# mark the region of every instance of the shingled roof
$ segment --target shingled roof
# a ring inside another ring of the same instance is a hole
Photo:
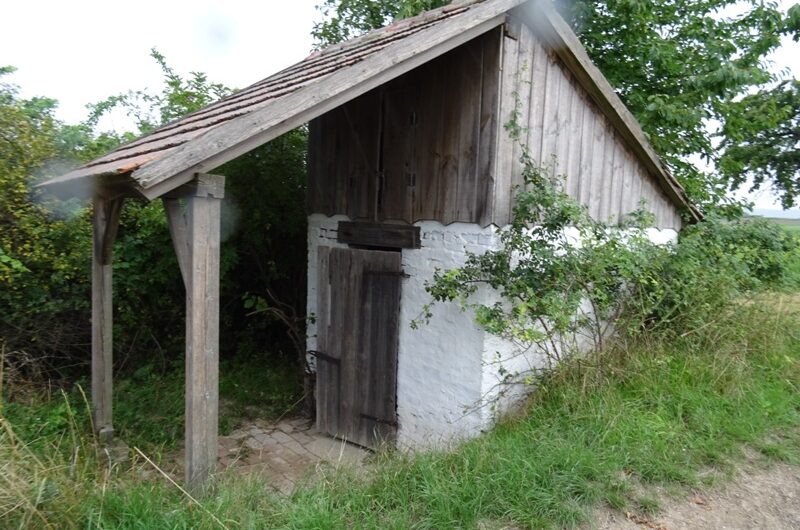
[[[423,64],[504,23],[508,12],[528,2],[524,0],[457,0],[447,6],[401,21],[314,53],[302,61],[210,105],[162,127],[68,173],[46,181],[42,185],[68,194],[77,189],[100,190],[110,182],[150,199],[156,198],[189,181],[198,173],[207,172]],[[594,85],[602,95],[600,105],[605,112],[616,114],[624,136],[628,137],[674,201],[698,214],[690,205],[684,191],[653,151],[637,123],[587,56],[585,51],[563,20],[544,1],[538,27],[546,26],[555,36],[554,46],[567,49],[567,67],[582,70],[577,76]]]

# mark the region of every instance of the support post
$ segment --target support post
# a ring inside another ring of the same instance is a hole
[[[112,266],[113,244],[116,237],[123,198],[110,200],[96,196],[93,201],[93,245],[92,268],[92,361],[91,369],[93,417],[95,430],[100,441],[104,443],[110,442],[114,435],[112,405],[113,375],[113,327],[112,304]]]
[[[169,194],[164,200],[173,240],[186,287],[186,362],[185,473],[187,489],[194,492],[202,491],[208,477],[214,470],[217,457],[218,407],[219,307],[219,268],[221,200],[224,195],[224,177],[212,175],[198,175],[195,180]],[[185,213],[181,210],[180,197],[186,200]]]

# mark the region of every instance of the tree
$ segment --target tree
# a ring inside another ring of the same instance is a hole
[[[75,293],[85,293],[88,282],[88,258],[84,261],[91,243],[88,223],[74,218],[54,215],[41,195],[31,193],[31,186],[46,168],[70,164],[81,154],[73,152],[70,146],[80,144],[88,151],[95,149],[92,136],[83,136],[78,128],[67,130],[54,118],[55,100],[41,97],[26,99],[20,97],[16,86],[3,82],[2,77],[14,71],[10,66],[0,69],[0,262],[4,263],[0,268],[0,338],[12,356],[16,350],[32,350],[38,359],[67,355],[71,348],[86,343],[86,334],[75,332],[88,296],[79,300]]]
[[[746,166],[734,176],[730,171],[705,171],[694,161],[699,157],[716,169],[722,165],[720,143],[728,149],[758,133],[756,125],[781,121],[782,115],[772,115],[767,120],[749,121],[742,97],[760,89],[762,102],[786,96],[786,92],[776,92],[769,89],[778,79],[765,57],[779,46],[781,35],[797,35],[800,24],[800,6],[795,6],[787,13],[780,12],[775,1],[747,0],[580,0],[561,4],[559,8],[578,33],[589,54],[639,121],[655,148],[673,170],[695,203],[707,210],[735,211],[739,207],[727,195],[727,191],[749,177],[755,177],[756,188],[775,172],[759,173],[755,167]],[[321,46],[384,24],[388,20],[417,13],[422,9],[449,2],[343,0],[326,0],[320,8],[325,19],[311,32]],[[735,133],[745,122],[750,125],[740,139]],[[783,172],[780,181],[773,181],[781,189],[788,182]],[[782,144],[784,152],[797,150],[796,145]],[[730,169],[737,152],[735,148],[726,165]],[[774,102],[761,108],[786,108]],[[776,147],[764,139],[759,148]],[[765,159],[771,152],[761,149],[760,153]],[[718,123],[717,132],[709,129]]]
[[[234,90],[219,83],[210,82],[206,74],[199,72],[190,72],[189,78],[184,78],[168,65],[166,58],[155,48],[151,48],[150,55],[158,64],[162,71],[164,84],[160,93],[154,94],[145,90],[132,90],[122,94],[111,96],[100,102],[89,105],[90,114],[85,123],[92,127],[96,127],[101,117],[118,108],[123,109],[135,122],[138,131],[129,132],[125,137],[129,139],[148,133],[158,127],[192,112],[202,109],[214,101],[232,93]]]
[[[784,208],[789,208],[798,204],[800,193],[800,80],[784,81],[773,89],[763,90],[732,103],[738,109],[724,125],[722,146],[723,153],[720,159],[720,169],[732,188],[738,188],[750,182],[751,191],[770,185],[775,195],[780,197]]]
[[[312,33],[318,48],[344,41],[373,29],[381,27],[395,19],[410,17],[423,11],[449,4],[450,0],[326,0],[316,8],[323,14],[323,20],[315,24]]]
[[[162,68],[164,82],[160,91],[132,90],[92,105],[86,122],[67,126],[54,118],[57,101],[47,98],[22,99],[15,86],[0,83],[0,308],[0,345],[5,343],[8,354],[32,359],[40,369],[55,369],[70,378],[87,368],[85,351],[90,341],[88,323],[92,221],[85,201],[55,201],[33,186],[40,180],[110,151],[119,144],[196,110],[233,91],[194,71],[185,77],[169,67],[164,56],[154,50],[150,53]],[[228,238],[222,248],[222,334],[236,339],[223,343],[223,354],[246,353],[279,355],[285,328],[262,318],[246,318],[253,309],[244,307],[243,299],[264,298],[271,292],[304,314],[305,290],[306,227],[304,210],[306,131],[301,128],[228,164],[221,172],[230,177],[223,209],[223,232]],[[117,350],[125,353],[114,368],[124,371],[138,364],[182,358],[184,290],[160,200],[150,203],[126,199],[114,252],[115,326],[114,334]],[[134,131],[98,131],[101,117],[118,109],[134,118]],[[284,348],[287,358],[293,358],[294,344]],[[14,70],[8,67],[0,69],[0,77]],[[69,215],[54,215],[55,207]],[[237,225],[236,218],[246,218],[248,222]],[[263,344],[277,345],[264,352]]]

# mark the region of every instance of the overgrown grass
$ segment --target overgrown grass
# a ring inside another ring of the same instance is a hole
[[[585,520],[587,511],[599,503],[642,512],[657,510],[657,499],[647,492],[650,485],[684,486],[702,484],[708,469],[727,471],[740,456],[742,446],[749,445],[770,459],[797,461],[800,454],[800,338],[796,333],[798,318],[776,311],[777,304],[748,303],[701,329],[679,336],[624,345],[600,358],[564,366],[543,383],[523,412],[482,437],[444,452],[378,455],[373,469],[365,476],[345,471],[331,472],[318,481],[300,488],[289,499],[275,496],[263,479],[223,474],[199,507],[171,485],[159,480],[141,478],[136,466],[109,475],[94,463],[92,446],[64,436],[61,443],[79,448],[76,452],[46,451],[46,459],[6,432],[0,435],[0,522],[14,528],[27,521],[31,527],[126,529],[227,528],[427,528],[571,527]]]
[[[184,369],[182,363],[160,370],[150,363],[141,367],[130,376],[115,382],[114,397],[114,418],[116,431],[129,445],[139,447],[151,454],[174,450],[181,443],[184,428],[185,394]],[[222,362],[220,368],[220,429],[224,435],[244,420],[262,419],[273,420],[291,410],[302,394],[302,382],[295,368],[284,362],[273,362],[267,366],[263,359],[238,359]],[[90,432],[90,420],[84,392],[88,387],[88,381],[74,387],[66,393],[60,390],[35,391],[4,404],[6,417],[20,438],[37,447],[48,444],[63,434],[72,423],[79,432]]]

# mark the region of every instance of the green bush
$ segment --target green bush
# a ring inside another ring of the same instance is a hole
[[[516,194],[512,224],[499,232],[501,248],[481,254],[468,253],[465,265],[451,270],[437,270],[427,288],[434,302],[457,302],[474,312],[477,322],[487,330],[517,345],[521,354],[530,350],[544,356],[546,365],[532,374],[510,374],[499,368],[506,381],[530,380],[529,376],[552,370],[557,363],[578,352],[600,353],[612,341],[658,332],[672,336],[692,333],[724,315],[744,297],[767,288],[779,288],[791,282],[798,246],[797,241],[774,224],[750,220],[728,221],[712,218],[685,227],[675,244],[656,244],[650,240],[648,232],[655,220],[643,204],[615,227],[591,218],[586,208],[562,191],[565,178],[533,160],[526,146],[520,143],[524,185]],[[498,294],[489,302],[475,295],[483,285]],[[518,140],[521,132],[512,121],[507,127],[512,138]],[[423,311],[425,321],[432,316],[429,305]]]
[[[168,67],[162,55],[152,52],[164,72],[164,88],[156,94],[133,90],[94,105],[88,121],[76,126],[64,125],[52,117],[57,102],[45,98],[21,99],[15,86],[0,84],[0,343],[5,345],[7,363],[15,365],[17,376],[73,381],[87,374],[90,342],[91,213],[86,201],[58,201],[33,187],[38,181],[101,154],[134,134],[99,133],[96,126],[101,115],[117,107],[135,117],[140,132],[147,132],[162,122],[195,110],[231,91],[195,72],[185,79]],[[223,209],[223,243],[221,251],[221,330],[223,359],[239,355],[298,365],[297,347],[286,336],[286,324],[245,308],[244,298],[278,299],[287,312],[303,315],[305,303],[306,220],[305,215],[306,155],[307,133],[302,127],[228,164],[219,171],[229,177]],[[161,371],[183,356],[185,294],[161,202],[150,204],[128,199],[123,209],[114,254],[114,316],[115,370],[124,377],[148,362]],[[302,327],[303,319],[293,319],[294,325]]]
[[[682,232],[677,245],[670,247],[648,259],[644,264],[649,272],[649,281],[641,282],[636,289],[637,302],[627,316],[636,324],[640,321],[651,328],[676,333],[685,333],[704,325],[721,314],[733,303],[737,303],[744,297],[765,289],[782,289],[792,285],[798,249],[797,240],[776,225],[767,221],[745,219],[733,221],[711,218],[686,227]]]

